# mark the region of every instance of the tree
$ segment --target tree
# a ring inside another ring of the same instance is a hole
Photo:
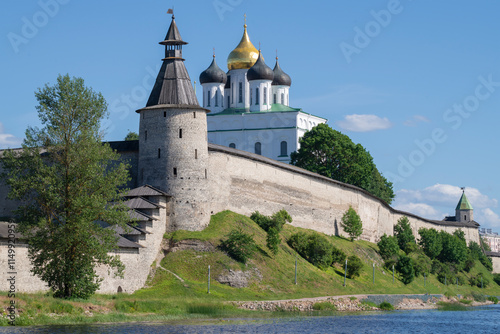
[[[279,248],[278,247],[281,241],[279,234],[283,228],[284,224],[292,222],[292,218],[285,209],[283,209],[273,214],[271,217],[260,214],[257,210],[249,217],[263,229],[267,232],[266,242],[267,246],[272,252],[275,256],[277,253]]]
[[[5,171],[1,176],[10,187],[9,198],[23,202],[17,211],[18,230],[28,239],[28,255],[33,265],[32,272],[52,288],[55,297],[70,298],[87,298],[97,290],[102,280],[95,272],[96,266],[103,265],[113,269],[120,276],[124,270],[118,256],[112,256],[108,253],[116,248],[117,239],[112,229],[105,229],[95,222],[102,221],[124,227],[129,218],[125,207],[120,204],[121,200],[119,187],[128,182],[128,166],[119,161],[119,155],[106,144],[102,144],[102,135],[99,130],[101,121],[107,114],[107,105],[102,95],[85,86],[83,79],[60,75],[55,86],[46,85],[35,93],[38,104],[37,109],[43,128],[28,128],[21,152],[6,151],[2,163]]]
[[[466,245],[465,240],[461,239],[459,236],[450,234],[440,230],[440,234],[443,248],[439,256],[439,260],[442,262],[447,262],[454,263],[462,266],[467,258],[468,253],[468,249]]]
[[[438,257],[442,250],[442,241],[439,232],[433,228],[428,229],[424,228],[420,228],[418,232],[420,236],[419,244],[422,248],[424,252],[429,258],[434,259]]]
[[[385,233],[381,238],[377,245],[379,248],[379,253],[384,260],[387,260],[397,256],[400,250],[398,243],[397,238],[393,236],[387,236]]]
[[[412,282],[414,280],[415,276],[413,261],[411,257],[405,255],[401,255],[396,265],[396,269],[402,276],[402,280],[404,284],[408,284]]]
[[[339,181],[357,186],[366,190],[390,204],[395,196],[392,187],[392,183],[382,176],[376,167],[370,154],[364,147],[359,144],[354,144],[349,137],[333,129],[325,124],[319,124],[306,133],[300,140],[300,149],[291,154],[291,164]]]
[[[322,269],[325,269],[332,264],[333,259],[332,255],[333,255],[334,246],[324,237],[318,233],[314,232],[310,234],[303,232],[299,232],[292,235],[287,242],[298,254],[314,265]]]
[[[358,256],[354,255],[352,255],[348,257],[347,262],[347,271],[346,276],[351,279],[356,277],[360,275],[363,265],[361,260]]]
[[[228,253],[228,255],[237,261],[245,263],[251,258],[256,251],[257,247],[252,235],[243,232],[241,228],[230,230],[230,232],[222,242],[221,240],[220,248]]]
[[[350,237],[352,241],[363,233],[362,222],[359,216],[353,208],[349,206],[349,208],[344,214],[342,218],[341,225],[344,230]]]
[[[126,141],[130,141],[139,140],[139,135],[135,132],[129,131],[125,138],[123,139]]]
[[[398,241],[399,247],[408,254],[414,248],[412,244],[416,244],[415,238],[412,231],[409,221],[408,217],[404,216],[399,219],[397,224],[394,227],[394,233]]]

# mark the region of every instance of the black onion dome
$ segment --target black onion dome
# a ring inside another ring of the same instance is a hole
[[[211,64],[206,70],[201,73],[199,78],[200,82],[200,84],[211,83],[220,83],[225,84],[227,80],[227,76],[225,72],[219,68],[217,64],[214,56],[213,60]]]
[[[274,78],[274,74],[270,67],[267,66],[264,61],[259,52],[259,57],[255,64],[248,70],[247,74],[247,78],[249,81],[256,80],[271,80],[271,82]]]
[[[276,64],[273,70],[274,74],[274,78],[272,84],[272,85],[276,85],[291,86],[291,81],[292,83],[290,76],[283,71],[279,65],[278,58],[276,58]]]

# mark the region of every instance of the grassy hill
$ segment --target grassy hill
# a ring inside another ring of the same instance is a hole
[[[378,254],[378,245],[364,241],[352,241],[339,237],[326,236],[329,241],[348,255],[355,254],[361,258],[364,266],[360,278],[348,279],[344,288],[344,268],[340,266],[321,270],[300,257],[285,242],[292,234],[305,230],[286,224],[281,233],[282,241],[276,256],[266,246],[266,232],[247,217],[228,211],[224,211],[213,216],[209,225],[203,232],[179,231],[165,235],[166,242],[174,248],[162,260],[146,287],[132,294],[96,295],[89,300],[76,300],[68,301],[53,299],[50,294],[20,294],[16,296],[21,315],[17,320],[17,325],[142,321],[157,321],[237,316],[282,316],[282,314],[240,310],[223,302],[246,300],[273,300],[336,295],[375,294],[425,294],[470,295],[472,292],[500,296],[500,287],[493,282],[492,276],[478,261],[470,274],[474,275],[481,271],[490,282],[489,286],[483,289],[467,285],[461,286],[441,284],[434,275],[428,276],[424,287],[424,277],[418,277],[410,285],[405,285],[396,277],[393,283],[392,273],[383,268],[383,260]],[[234,227],[252,235],[258,246],[255,256],[244,265],[234,260],[218,248],[222,240]],[[217,282],[216,278],[240,272],[246,273],[248,287],[238,288]],[[6,293],[0,293],[0,304],[5,310],[9,301]],[[205,249],[205,251],[174,246],[181,244],[193,244]],[[209,264],[211,268],[211,278],[210,294],[207,293],[207,277]],[[295,275],[295,259],[298,265],[298,284],[294,285]],[[7,321],[0,316],[0,325],[6,325]],[[375,263],[375,283],[373,283],[373,263]]]

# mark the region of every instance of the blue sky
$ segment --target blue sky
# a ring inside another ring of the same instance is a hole
[[[214,47],[219,65],[225,69],[227,56],[241,39],[244,12],[247,16],[248,31],[254,46],[260,44],[267,64],[273,68],[277,49],[282,69],[292,77],[290,105],[328,119],[331,126],[346,134],[369,150],[381,172],[393,181],[397,196],[394,206],[430,218],[440,219],[453,214],[463,186],[475,211],[475,219],[484,226],[500,231],[499,182],[497,175],[500,140],[498,133],[500,97],[500,44],[498,40],[500,3],[492,0],[470,1],[448,1],[412,0],[302,2],[247,0],[146,1],[4,0],[0,14],[0,90],[2,94],[2,109],[0,113],[0,148],[19,146],[27,126],[39,126],[35,106],[34,91],[48,82],[53,84],[59,73],[85,78],[86,84],[103,93],[109,104],[110,118],[105,124],[107,140],[122,140],[128,131],[137,131],[139,121],[135,110],[145,105],[163,55],[163,47],[157,44],[166,34],[170,21],[167,9],[173,6],[182,38],[189,43],[183,50],[187,68],[193,82],[210,63]]]

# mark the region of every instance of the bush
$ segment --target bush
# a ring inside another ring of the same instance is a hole
[[[275,228],[271,227],[267,232],[266,243],[267,246],[275,256],[278,252],[279,248],[278,247],[281,242],[280,238],[279,233]]]
[[[226,251],[228,255],[237,261],[244,263],[253,256],[257,248],[254,240],[252,235],[247,234],[243,232],[241,228],[237,229],[233,229],[226,237],[227,239],[222,241],[220,246],[222,250]]]
[[[489,285],[490,281],[480,273],[476,276],[471,276],[469,279],[469,283],[471,286],[475,286],[481,288],[481,287],[485,288]]]
[[[327,302],[317,302],[313,304],[313,310],[329,310],[333,311],[337,310],[336,306],[334,304]]]
[[[346,275],[347,277],[352,279],[360,275],[363,265],[361,259],[355,255],[353,255],[348,257],[347,262],[347,271]]]
[[[493,277],[493,279],[496,284],[500,285],[500,274],[494,274]]]
[[[458,235],[452,235],[441,230],[440,234],[443,248],[439,256],[439,260],[442,262],[447,262],[459,264],[463,265],[467,257],[468,253],[468,249],[464,240]]]
[[[471,295],[474,300],[478,302],[482,302],[486,301],[486,296],[483,294],[479,292],[473,291],[471,291]]]
[[[494,296],[490,296],[487,298],[490,302],[491,301],[495,304],[497,304],[499,300],[498,299],[498,298]]]
[[[469,254],[466,260],[465,259],[463,270],[468,273],[472,270],[471,269],[475,266],[475,261],[476,261],[472,255],[473,254]]]
[[[413,246],[410,244],[416,244],[415,238],[411,229],[410,223],[409,222],[408,217],[404,216],[399,219],[397,224],[394,227],[394,234],[398,241],[399,247],[408,254],[412,251],[409,248]]]
[[[429,273],[431,269],[432,263],[431,259],[426,255],[421,253],[419,254],[415,254],[415,252],[412,256],[415,274],[416,277],[420,277],[419,276],[424,274],[425,273]]]
[[[398,244],[397,238],[393,236],[387,236],[385,233],[381,238],[377,245],[379,249],[379,253],[384,260],[387,260],[393,257],[398,255],[400,248]]]
[[[265,216],[256,211],[249,217],[261,227],[261,228],[267,232],[266,242],[267,246],[275,256],[279,249],[278,247],[281,242],[279,235],[284,225],[288,222],[293,222],[291,217],[286,210],[283,209],[273,214],[271,217]]]
[[[346,258],[347,258],[346,254],[341,250],[333,246],[332,255],[332,266],[337,263],[339,264],[343,264],[344,263]]]
[[[392,304],[386,301],[385,301],[383,302],[379,305],[379,308],[382,310],[394,310],[394,308]]]
[[[414,280],[415,276],[414,268],[413,264],[413,260],[409,257],[405,255],[401,255],[398,260],[396,267],[396,269],[402,276],[402,281],[404,284],[408,284],[412,282]]]
[[[300,232],[291,236],[287,242],[292,248],[298,252],[301,256],[314,265],[320,268],[324,269],[332,264],[332,255],[333,247],[326,238],[315,232],[308,234]]]
[[[456,275],[449,264],[442,264],[441,269],[437,274],[437,278],[439,282],[446,285],[455,284],[456,280]]]
[[[298,253],[304,258],[307,258],[307,246],[309,237],[307,233],[303,232],[299,232],[294,234],[287,240],[288,245]]]
[[[351,241],[360,236],[363,230],[362,226],[362,222],[359,216],[353,208],[349,206],[349,208],[344,214],[341,221],[341,225],[344,230],[350,237]]]

